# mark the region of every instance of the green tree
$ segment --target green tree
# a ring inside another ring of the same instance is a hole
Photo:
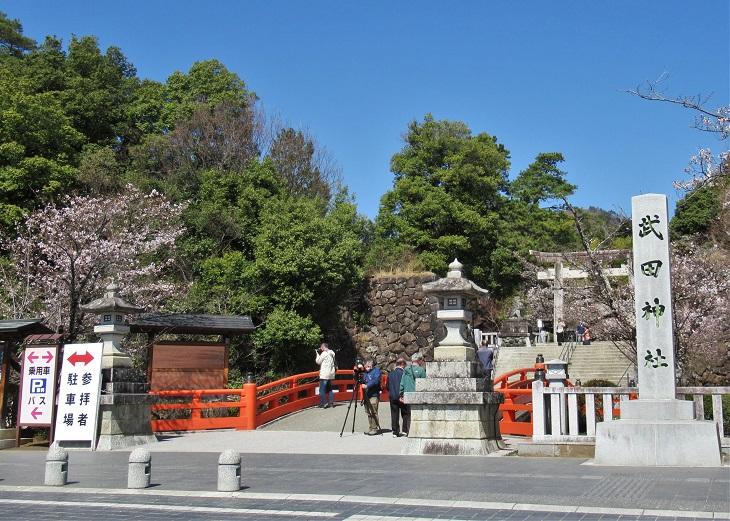
[[[559,201],[573,193],[576,187],[565,180],[565,172],[559,169],[559,164],[565,160],[562,153],[542,153],[538,155],[533,163],[510,184],[510,191],[516,199],[532,205],[536,205],[551,201]]]
[[[20,56],[25,52],[29,51],[35,48],[36,44],[34,40],[23,35],[23,30],[22,25],[18,19],[9,19],[5,13],[0,11],[0,52],[14,56]]]
[[[412,122],[405,137],[405,147],[393,156],[390,165],[395,177],[394,187],[383,196],[376,224],[375,249],[397,249],[415,252],[424,268],[443,273],[449,262],[456,256],[467,266],[471,276],[480,283],[498,287],[489,277],[492,263],[491,253],[496,243],[500,211],[506,202],[507,176],[509,165],[509,153],[494,137],[484,133],[473,136],[469,128],[461,122],[435,120],[430,114],[421,122]]]
[[[57,97],[50,93],[28,94],[19,90],[12,77],[3,76],[0,64],[0,225],[6,228],[14,224],[28,210],[47,200],[53,195],[68,189],[75,181],[74,159],[84,140],[84,135],[74,128],[71,120],[65,113]]]
[[[255,93],[248,90],[243,80],[217,60],[207,60],[194,63],[187,73],[175,72],[167,80],[164,90],[164,99],[158,131],[173,129],[177,122],[189,119],[192,115],[201,105],[214,106],[226,102],[234,106],[245,108],[250,107],[257,99]]]
[[[722,210],[722,201],[721,196],[724,192],[728,184],[725,179],[724,182],[699,187],[686,193],[676,204],[675,214],[670,223],[670,228],[672,235],[685,236],[702,234],[707,232],[719,217]]]

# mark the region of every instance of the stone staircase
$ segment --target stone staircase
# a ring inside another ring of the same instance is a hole
[[[0,429],[0,449],[15,448],[16,446],[16,428],[10,428],[8,429]]]
[[[570,380],[574,382],[578,379],[583,383],[593,379],[601,379],[610,381],[623,386],[627,385],[628,379],[633,372],[631,368],[627,377],[626,371],[630,364],[624,355],[619,352],[611,342],[594,342],[590,345],[576,345],[568,370]],[[494,375],[498,376],[514,369],[533,366],[538,353],[541,353],[546,361],[560,357],[563,347],[553,343],[539,344],[535,347],[500,347]]]

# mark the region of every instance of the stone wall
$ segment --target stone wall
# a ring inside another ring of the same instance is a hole
[[[429,361],[432,357],[435,340],[434,333],[439,326],[436,316],[438,305],[435,298],[425,296],[421,289],[423,283],[437,280],[437,276],[430,272],[411,276],[382,276],[369,279],[365,291],[363,309],[359,312],[350,312],[348,327],[357,355],[363,358],[372,357],[381,368],[390,370],[400,354],[411,355],[419,350]]]

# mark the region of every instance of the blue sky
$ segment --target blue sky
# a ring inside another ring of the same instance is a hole
[[[163,81],[174,70],[186,70],[197,60],[218,58],[258,94],[267,112],[277,114],[287,124],[308,129],[337,161],[362,213],[374,218],[382,195],[393,186],[388,160],[400,147],[408,122],[430,112],[437,118],[463,120],[476,132],[493,133],[511,152],[513,177],[541,152],[559,151],[565,155],[569,180],[579,186],[573,203],[630,211],[630,196],[642,193],[666,193],[677,200],[671,181],[681,177],[691,155],[705,145],[717,150],[728,145],[692,128],[693,114],[679,107],[643,101],[622,92],[666,72],[665,91],[673,95],[711,94],[711,107],[730,103],[730,4],[727,0],[683,1],[463,1],[459,2],[331,1],[124,1],[0,1],[0,9],[23,23],[26,34],[37,39],[53,33],[67,42],[71,35],[98,35],[102,47],[119,45],[142,77]]]

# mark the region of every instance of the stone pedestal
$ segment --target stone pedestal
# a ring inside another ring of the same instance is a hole
[[[646,399],[621,402],[621,420],[598,423],[596,435],[595,463],[604,465],[651,466],[690,466],[715,467],[721,465],[720,441],[716,424],[711,421],[699,421],[694,419],[693,402],[681,400],[655,400]]]
[[[622,402],[620,420],[600,423],[596,431],[595,463],[606,465],[684,466],[721,466],[721,458],[719,434],[714,422],[694,420],[692,401],[676,400],[673,320],[670,267],[667,197],[658,193],[632,197],[632,213],[636,327],[639,395],[639,400]]]
[[[151,416],[150,407],[157,398],[148,394],[148,384],[143,382],[137,371],[128,367],[102,368],[102,393],[100,401],[99,431],[98,435],[97,450],[111,450],[128,448],[138,445],[156,442],[157,440],[151,429]]]
[[[408,443],[401,453],[408,454],[475,455],[485,455],[500,449],[498,442],[500,438],[497,415],[499,406],[503,401],[502,393],[485,392],[483,379],[478,370],[478,363],[468,360],[433,361],[426,364],[426,378],[416,380],[416,392],[406,393],[405,402],[411,406],[411,420]],[[470,347],[472,360],[475,352]]]

